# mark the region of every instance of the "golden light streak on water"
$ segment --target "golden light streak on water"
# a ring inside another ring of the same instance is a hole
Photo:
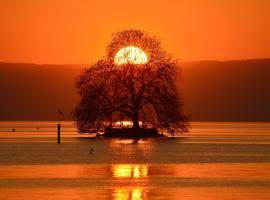
[[[133,164],[115,164],[117,165],[112,165],[112,169],[113,177],[120,178],[138,178],[147,177],[148,175],[148,165],[144,164],[143,165]]]

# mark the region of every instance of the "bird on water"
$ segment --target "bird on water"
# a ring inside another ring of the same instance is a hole
[[[89,152],[89,154],[92,154],[94,150],[92,147]]]

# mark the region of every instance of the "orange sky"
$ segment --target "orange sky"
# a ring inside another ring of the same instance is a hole
[[[105,46],[110,40],[111,33],[128,28],[139,28],[158,36],[167,50],[180,60],[200,60],[211,59],[220,60],[241,59],[270,57],[270,0],[264,0],[163,0],[139,0],[133,1],[121,0],[23,0],[0,0],[0,61],[13,62],[58,63],[92,63],[105,54]]]

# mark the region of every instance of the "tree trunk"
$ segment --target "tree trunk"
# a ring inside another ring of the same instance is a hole
[[[139,123],[139,116],[138,111],[134,111],[133,120],[133,127],[131,128],[135,129],[139,129],[140,128]]]

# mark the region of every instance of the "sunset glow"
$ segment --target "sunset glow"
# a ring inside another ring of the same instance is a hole
[[[265,0],[233,1],[220,0],[216,1],[207,0],[203,1],[182,1],[176,0],[168,1],[148,1],[138,0],[130,6],[131,1],[107,1],[103,0],[95,1],[39,1],[31,0],[23,1],[7,0],[0,2],[0,23],[2,28],[0,34],[0,60],[8,62],[19,62],[63,64],[68,63],[91,63],[103,56],[105,52],[104,46],[109,43],[110,34],[127,28],[138,28],[146,31],[152,35],[157,35],[169,52],[173,53],[177,59],[186,61],[195,60],[224,60],[258,58],[264,58],[270,55],[269,41],[270,27],[270,17],[269,13],[270,1]]]
[[[128,46],[119,50],[115,56],[114,59],[115,64],[119,65],[128,64],[145,64],[148,62],[148,58],[145,52],[141,49],[137,47],[133,46]]]

